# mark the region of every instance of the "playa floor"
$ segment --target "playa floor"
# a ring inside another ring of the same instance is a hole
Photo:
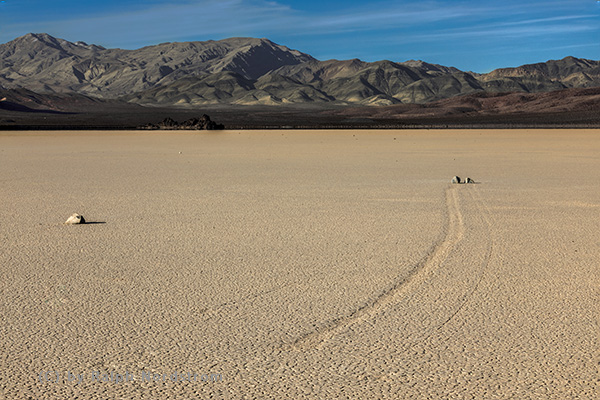
[[[365,399],[592,399],[600,392],[600,130],[514,130],[424,131],[48,132],[0,132],[0,399],[214,398]],[[81,213],[90,224],[62,225],[72,213]],[[451,185],[453,175],[474,178],[475,184]]]

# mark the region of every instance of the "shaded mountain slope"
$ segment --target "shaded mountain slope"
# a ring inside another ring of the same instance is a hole
[[[423,104],[473,93],[501,93],[510,92],[539,93],[571,88],[600,87],[600,62],[570,57],[512,68],[502,68],[486,74],[479,74],[415,60],[400,63],[389,61],[365,62],[357,59],[319,61],[308,55],[274,43],[266,39],[238,38],[200,42],[164,43],[135,50],[111,49],[79,42],[74,43],[45,34],[28,34],[0,46],[0,85],[11,89],[25,88],[38,93],[74,93],[106,99],[120,99],[141,105],[193,107],[200,105],[275,105],[304,104],[385,106],[403,103]]]
[[[505,68],[497,69],[487,74],[482,76],[482,80],[486,81],[498,79],[517,78],[538,78],[539,81],[547,80],[559,82],[568,87],[587,87],[598,86],[598,79],[600,79],[600,62],[572,57],[567,57],[561,60],[551,60],[544,63],[529,64],[514,68]]]
[[[234,72],[248,79],[256,79],[267,72],[285,65],[314,60],[311,56],[275,44],[265,39],[235,38],[218,41],[174,43],[165,43],[133,50],[109,49],[81,42],[73,43],[44,34],[28,34],[0,46],[0,85],[9,88],[24,87],[39,92],[75,92],[108,98],[131,94],[157,86],[168,84],[185,77],[218,73],[224,71]]]
[[[165,93],[175,93],[179,95],[185,91],[178,80],[165,86],[163,90],[139,93],[125,98],[140,104],[176,104],[180,105],[217,104],[272,104],[327,103],[345,105],[372,105],[383,106],[402,103],[422,104],[472,93],[501,93],[512,92],[539,93],[571,88],[600,86],[600,75],[594,73],[599,62],[581,59],[582,69],[588,68],[588,73],[580,72],[568,73],[559,69],[553,74],[533,73],[529,76],[523,72],[508,70],[505,77],[499,72],[481,75],[421,62],[396,63],[389,61],[368,63],[358,60],[334,60],[322,61],[312,60],[291,66],[284,66],[268,72],[256,80],[246,80],[232,96],[222,97],[206,96],[203,90],[197,93],[196,100],[187,103],[179,97],[169,98]],[[160,99],[153,98],[153,93],[163,93]],[[578,82],[584,82],[579,87]]]

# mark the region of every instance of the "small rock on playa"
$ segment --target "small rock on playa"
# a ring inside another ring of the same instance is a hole
[[[74,213],[69,217],[65,223],[65,224],[69,225],[78,224],[85,224],[85,220],[83,216],[76,213]]]
[[[456,176],[454,176],[451,181],[454,184],[460,184],[461,182],[461,181],[460,177]]]

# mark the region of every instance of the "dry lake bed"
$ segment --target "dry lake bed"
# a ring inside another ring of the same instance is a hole
[[[161,132],[0,132],[0,399],[175,399],[210,398],[369,399],[593,399],[600,394],[600,130],[292,131]],[[63,225],[73,212],[84,215],[87,225]],[[476,184],[450,185],[453,175],[475,179]]]

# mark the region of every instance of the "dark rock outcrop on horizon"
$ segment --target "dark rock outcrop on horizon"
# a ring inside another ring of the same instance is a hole
[[[181,123],[179,123],[170,117],[165,118],[165,119],[157,124],[152,124],[152,123],[140,126],[138,129],[151,130],[220,130],[225,129],[223,125],[212,121],[208,115],[204,114],[199,118],[192,118]]]
[[[365,105],[382,106],[398,104],[425,104],[464,95],[514,92],[539,93],[575,88],[600,87],[600,61],[580,59],[572,57],[513,68],[501,68],[486,74],[479,74],[419,61],[394,62],[390,61],[366,62],[357,59],[319,61],[309,55],[274,43],[266,39],[238,38],[200,42],[164,43],[135,50],[110,49],[81,42],[74,43],[45,34],[28,34],[0,46],[0,85],[8,89],[20,90],[27,89],[43,95],[75,94],[89,98],[119,100],[142,105],[189,107],[208,105]],[[82,97],[76,101],[88,101]]]

